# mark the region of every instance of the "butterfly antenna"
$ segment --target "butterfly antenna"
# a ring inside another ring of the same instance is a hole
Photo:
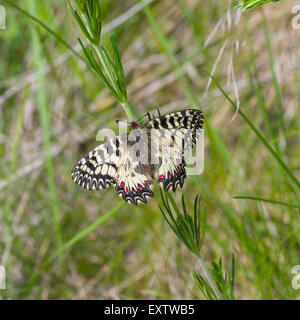
[[[149,119],[150,115],[148,111],[147,113],[143,115],[143,116],[136,120],[136,122],[138,122],[146,116],[148,116]],[[151,118],[150,117],[150,119],[151,119]]]

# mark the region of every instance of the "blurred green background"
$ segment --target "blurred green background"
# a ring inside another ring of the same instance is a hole
[[[300,174],[299,139],[300,88],[300,29],[292,29],[292,8],[298,1],[280,1],[243,13],[233,9],[235,1],[216,1],[178,0],[149,1],[148,12],[142,9],[141,2],[134,0],[101,0],[104,30],[102,43],[106,43],[109,32],[115,34],[126,75],[129,102],[140,114],[160,108],[162,114],[190,106],[197,107],[205,113],[205,170],[201,176],[188,177],[183,189],[173,194],[177,202],[184,193],[190,209],[196,195],[200,195],[207,208],[207,230],[201,256],[209,263],[221,257],[226,268],[230,269],[232,253],[236,259],[236,299],[294,299],[300,296],[300,291],[292,288],[292,267],[300,263],[300,190],[241,116],[236,114],[232,106],[203,70],[208,70],[279,154],[298,181]],[[0,290],[0,298],[63,299],[203,299],[191,278],[191,269],[197,269],[197,261],[178,240],[164,219],[158,207],[160,203],[159,189],[155,188],[155,196],[147,205],[129,206],[111,189],[94,192],[83,190],[73,183],[70,174],[73,165],[85,154],[98,144],[95,140],[97,131],[105,126],[116,130],[115,119],[126,119],[123,109],[84,64],[46,30],[3,2],[7,15],[7,29],[0,32],[0,264],[6,267],[6,290]],[[64,1],[23,0],[15,2],[61,36],[70,45],[78,48],[76,37],[82,35]],[[284,202],[286,205],[232,198],[236,196],[251,196]]]

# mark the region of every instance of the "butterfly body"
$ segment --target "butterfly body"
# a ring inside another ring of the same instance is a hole
[[[175,192],[178,186],[183,187],[186,176],[185,163],[183,152],[193,146],[199,136],[203,123],[203,115],[201,111],[194,109],[188,109],[182,111],[171,113],[151,120],[141,127],[135,122],[130,123],[131,131],[127,133],[114,137],[97,147],[79,161],[74,167],[72,171],[72,178],[77,184],[86,189],[93,190],[103,189],[109,186],[114,186],[118,194],[126,201],[135,204],[142,202],[147,203],[147,197],[153,197],[152,182],[154,180],[161,184],[166,191],[171,188]],[[186,136],[183,131],[186,129],[190,130],[190,135]]]

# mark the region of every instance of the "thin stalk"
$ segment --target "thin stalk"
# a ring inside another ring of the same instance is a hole
[[[178,207],[175,202],[172,196],[170,195],[172,194],[167,193],[166,195],[171,203],[177,215],[181,215],[180,210],[179,211]]]
[[[123,96],[123,95],[120,91],[117,85],[115,85],[116,82],[112,75],[110,71],[106,69],[106,65],[103,59],[103,57],[98,46],[94,45],[93,44],[93,49],[94,49],[101,63],[105,70],[105,75],[109,77],[110,83],[115,92],[117,92],[118,96]],[[136,119],[140,117],[140,115],[128,102],[128,101],[123,102],[119,100],[127,116],[130,121],[134,121]]]
[[[133,121],[141,116],[140,115],[128,102],[123,104],[122,105],[122,106],[127,115],[127,116],[130,121]]]
[[[261,7],[261,12],[263,19],[263,23],[266,40],[269,58],[270,65],[275,92],[279,119],[279,123],[282,131],[285,135],[286,129],[284,121],[284,113],[281,95],[280,87],[278,79],[275,68],[275,61],[271,44],[271,42],[269,30],[264,12],[264,11]]]
[[[94,45],[93,44],[93,49],[94,49],[101,63],[101,64],[105,71],[104,73],[106,77],[108,77],[113,88],[115,92],[117,92],[119,96],[120,94],[119,88],[114,84],[116,83],[114,78],[113,78],[111,73],[107,68],[105,63],[103,59],[103,57],[98,46]]]
[[[250,10],[255,8],[256,7],[272,2],[277,2],[281,0],[241,0],[235,7],[236,9],[239,8],[243,10]]]
[[[182,89],[184,93],[191,105],[199,105],[199,103],[197,99],[190,89],[189,88],[189,84],[187,79],[181,69],[181,65],[180,64],[177,60],[175,55],[172,51],[168,43],[168,42],[167,38],[163,35],[159,26],[155,20],[151,11],[148,7],[144,6],[143,10],[146,16],[151,27],[155,33],[158,39],[166,52],[168,58],[174,67],[174,71],[177,79],[180,84]],[[143,0],[140,1],[143,3]]]
[[[11,160],[9,168],[8,179],[8,195],[4,204],[3,213],[3,218],[5,229],[5,249],[1,259],[0,264],[6,266],[6,283],[7,289],[6,293],[9,298],[13,299],[10,291],[12,280],[12,273],[11,268],[12,266],[10,253],[13,246],[14,236],[12,221],[14,200],[13,199],[15,185],[12,182],[11,178],[16,171],[18,163],[18,154],[21,136],[22,135],[24,115],[24,103],[23,98],[17,111],[16,124],[15,122],[14,131],[11,147]],[[27,90],[25,91],[24,98],[27,94]]]
[[[56,245],[57,249],[61,246],[62,242],[61,230],[59,218],[59,209],[55,178],[53,162],[51,152],[51,119],[49,107],[47,103],[47,98],[46,89],[45,78],[42,71],[44,63],[43,62],[43,56],[42,48],[36,27],[32,28],[33,46],[33,51],[34,61],[38,79],[37,84],[38,84],[37,99],[39,109],[41,128],[42,126],[42,134],[44,150],[46,161],[46,167],[49,192],[49,203],[52,213],[53,226],[55,235]],[[32,12],[36,12],[35,1],[29,0],[29,7]],[[60,263],[63,267],[63,259],[64,258],[60,257]]]
[[[210,272],[206,265],[204,260],[199,253],[197,256],[196,254],[197,260],[208,282],[216,295],[218,299],[219,300],[223,300],[222,296],[213,278],[212,277]]]
[[[41,274],[53,261],[63,253],[89,234],[111,218],[115,214],[116,214],[121,207],[126,204],[124,202],[120,202],[113,208],[98,219],[77,234],[70,239],[65,243],[58,248],[55,253],[46,260],[36,273],[32,275],[28,282],[27,290],[24,295],[24,298],[28,297],[29,291],[34,284],[37,279]]]
[[[272,146],[266,139],[263,134],[259,131],[251,121],[244,113],[240,108],[238,112],[242,117],[243,119],[264,145],[268,150],[274,158],[280,165],[283,168],[286,173],[295,184],[299,189],[300,187],[300,182],[287,165],[281,157]],[[234,108],[237,108],[236,104],[233,101],[224,90],[218,82],[207,70],[203,69],[212,79],[216,85],[220,90],[227,100],[231,103]]]
[[[275,200],[260,198],[261,197],[247,196],[235,196],[232,198],[237,199],[245,199],[249,200],[260,201],[275,204],[281,205],[293,208],[297,208],[300,209],[300,206],[298,205],[284,202]]]

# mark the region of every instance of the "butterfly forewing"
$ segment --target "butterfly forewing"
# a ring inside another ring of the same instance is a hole
[[[189,109],[181,111],[172,113],[154,119],[148,122],[144,127],[149,129],[153,128],[155,129],[180,130],[184,129],[191,130],[195,135],[198,129],[202,129],[204,119],[203,115],[201,111],[196,109]]]
[[[93,190],[103,189],[110,185],[114,185],[116,182],[115,178],[119,167],[122,154],[122,151],[121,151],[124,139],[126,139],[126,135],[120,135],[122,136],[117,136],[110,139],[103,144],[98,146],[85,156],[76,164],[72,170],[72,177],[75,183],[76,183],[83,188]]]

